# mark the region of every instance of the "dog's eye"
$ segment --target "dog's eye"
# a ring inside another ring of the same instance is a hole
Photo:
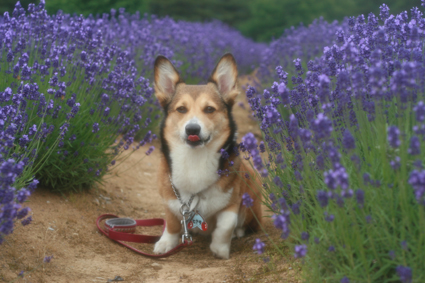
[[[205,108],[204,111],[206,113],[213,113],[216,109],[210,106],[209,106]]]
[[[177,111],[181,113],[186,113],[187,112],[187,108],[183,106],[181,106],[177,108]]]

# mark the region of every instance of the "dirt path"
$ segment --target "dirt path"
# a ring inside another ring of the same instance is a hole
[[[100,188],[81,194],[73,194],[63,197],[38,188],[30,198],[28,205],[32,210],[33,222],[25,227],[18,225],[15,231],[0,248],[0,282],[9,282],[16,279],[21,270],[25,272],[23,278],[19,278],[14,282],[106,282],[118,275],[127,282],[297,282],[298,263],[274,257],[275,253],[269,244],[268,255],[260,256],[253,253],[252,246],[256,238],[260,238],[267,243],[269,242],[263,232],[232,240],[231,255],[230,260],[220,260],[213,257],[209,249],[210,238],[195,236],[193,245],[170,258],[155,260],[141,256],[107,239],[98,232],[94,223],[97,216],[104,213],[111,213],[134,218],[146,218],[163,217],[164,213],[162,202],[156,189],[156,172],[159,160],[159,144],[155,143],[156,150],[149,156],[145,156],[146,147],[140,149],[114,171],[112,175],[106,177],[105,183]],[[242,92],[238,103],[242,102],[244,106],[237,104],[234,109],[234,115],[238,125],[240,138],[249,131],[260,134],[258,127],[249,116],[249,107]],[[279,241],[278,231],[272,227],[270,219],[264,219],[264,225],[266,230],[273,239]],[[152,252],[153,245],[138,245],[141,250]],[[157,234],[161,233],[160,228],[137,232]],[[55,256],[49,264],[42,264],[43,258],[51,255]],[[264,262],[264,258],[272,258],[269,263]],[[34,272],[27,273],[35,268]]]

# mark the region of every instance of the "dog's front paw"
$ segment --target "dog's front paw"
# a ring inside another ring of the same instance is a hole
[[[178,245],[179,241],[179,234],[169,234],[168,232],[164,231],[164,233],[158,242],[155,244],[154,251],[155,254],[162,254],[166,253],[174,248]]]
[[[216,243],[212,242],[214,243],[211,243],[210,248],[216,258],[217,257],[223,259],[229,259],[230,249],[230,244]]]

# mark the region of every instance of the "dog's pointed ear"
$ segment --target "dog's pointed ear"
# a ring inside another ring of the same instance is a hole
[[[233,105],[235,99],[239,92],[237,85],[237,78],[238,74],[236,62],[232,54],[226,53],[220,60],[214,70],[209,80],[211,82],[216,84],[220,94],[222,95],[224,101],[228,104]]]
[[[176,89],[176,85],[180,82],[182,82],[178,72],[170,61],[165,57],[160,55],[156,58],[154,66],[155,94],[161,105],[163,107],[168,104],[171,100],[174,94]]]

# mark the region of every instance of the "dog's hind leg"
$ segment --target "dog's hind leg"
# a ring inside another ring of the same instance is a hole
[[[170,211],[168,207],[166,209],[166,228],[163,234],[160,239],[155,245],[154,249],[154,253],[159,254],[166,253],[178,245],[182,227],[180,222],[174,214]]]
[[[238,205],[233,205],[223,210],[217,214],[217,220],[216,228],[212,234],[212,242],[210,248],[214,255],[219,258],[228,259],[230,251],[230,246],[233,233],[238,221],[238,216],[237,212],[239,207]]]
[[[240,210],[238,214],[238,220],[237,225],[232,235],[232,239],[238,237],[236,238],[240,238],[244,236],[246,227],[244,227],[246,215],[246,211],[244,210]]]

